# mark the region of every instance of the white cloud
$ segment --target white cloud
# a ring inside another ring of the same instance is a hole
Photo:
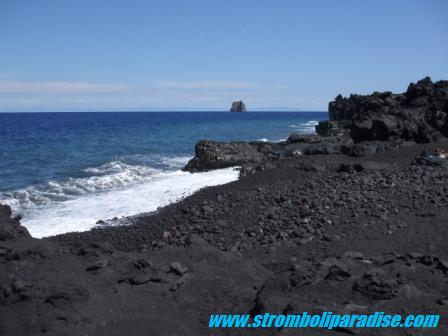
[[[67,93],[72,94],[95,93],[110,93],[125,92],[129,89],[127,85],[104,84],[100,84],[84,82],[64,82],[60,81],[40,82],[9,81],[0,81],[0,93]]]
[[[254,89],[258,87],[257,83],[250,82],[236,81],[225,81],[220,80],[216,81],[159,81],[155,82],[155,88],[180,89],[194,89],[207,90],[211,89],[218,90],[230,90],[234,89],[239,90],[245,90]]]

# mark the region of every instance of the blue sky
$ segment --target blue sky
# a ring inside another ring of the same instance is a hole
[[[233,100],[243,99],[250,109],[301,110],[326,111],[328,102],[338,94],[367,93],[376,90],[404,91],[409,83],[429,75],[435,80],[448,79],[448,1],[442,0],[368,0],[362,1],[300,0],[146,0],[0,0],[0,111],[176,110],[227,110]]]

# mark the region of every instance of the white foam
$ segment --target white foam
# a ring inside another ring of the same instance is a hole
[[[272,141],[277,143],[287,141],[287,138],[282,138],[280,139],[279,139]]]
[[[305,123],[301,123],[302,126],[314,126],[318,125],[318,121],[312,120],[310,121],[309,121]]]
[[[88,168],[83,171],[94,175],[84,178],[70,178],[60,181],[51,181],[46,184],[28,187],[4,194],[1,200],[2,204],[10,205],[15,212],[17,212],[41,205],[47,205],[56,202],[67,201],[82,195],[118,188],[128,184],[140,183],[157,177],[160,171],[147,166],[129,165],[119,161],[113,161],[97,167]]]
[[[266,138],[262,138],[260,139],[255,140],[257,141],[264,142],[268,142],[277,143],[282,142],[287,140],[287,138],[283,138],[274,140],[270,140]]]
[[[85,193],[64,201],[48,203],[42,206],[28,208],[23,213],[22,223],[30,232],[32,236],[39,238],[69,232],[90,230],[99,219],[105,220],[117,217],[135,215],[141,213],[153,211],[160,207],[176,201],[206,186],[224,184],[238,179],[238,172],[233,168],[224,169],[201,173],[191,173],[179,171],[160,173],[150,180],[130,185],[124,188],[98,193]]]
[[[147,165],[134,165],[126,163],[122,161],[112,161],[96,167],[85,168],[83,172],[91,176],[83,178],[70,178],[60,181],[51,181],[45,184],[31,186],[26,188],[4,193],[0,198],[0,202],[11,206],[15,212],[18,212],[31,207],[58,202],[75,198],[81,195],[109,190],[132,184],[146,182],[165,174],[162,170],[153,168]],[[191,157],[185,157],[157,157],[158,161],[171,170],[178,169],[185,165]]]
[[[160,158],[160,162],[165,165],[169,168],[171,169],[176,168],[180,168],[184,166],[192,157],[190,156],[179,156],[175,157],[162,157]]]
[[[311,134],[315,133],[315,126],[318,125],[319,122],[315,120],[311,120],[304,123],[300,123],[300,125],[290,124],[289,127],[293,129],[296,132],[303,134]]]

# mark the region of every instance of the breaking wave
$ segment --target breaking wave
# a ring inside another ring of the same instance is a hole
[[[22,214],[22,224],[37,238],[74,231],[83,231],[91,229],[98,220],[107,220],[115,217],[130,216],[140,213],[153,211],[160,207],[176,201],[206,186],[228,183],[238,178],[238,172],[231,168],[202,173],[193,174],[181,171],[180,167],[184,166],[190,157],[162,157],[155,160],[165,168],[156,168],[141,164],[132,164],[119,160],[109,162],[100,166],[87,168],[82,171],[88,176],[81,178],[71,178],[61,181],[51,181],[45,184],[39,185],[4,193],[0,197],[0,203],[10,205],[15,214]],[[141,162],[141,158],[132,158]]]
[[[298,133],[305,134],[311,134],[315,133],[315,126],[318,125],[319,122],[315,120],[311,120],[304,123],[300,123],[299,125],[292,124],[288,126],[293,129],[293,131]]]

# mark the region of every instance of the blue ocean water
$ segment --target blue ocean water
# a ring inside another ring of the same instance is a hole
[[[230,170],[198,174],[189,174],[178,171],[194,154],[194,145],[200,138],[224,141],[241,140],[259,140],[280,141],[292,133],[312,133],[317,121],[326,119],[327,113],[305,112],[256,112],[240,113],[218,112],[154,112],[142,113],[128,112],[106,113],[0,113],[0,203],[10,204],[15,212],[23,215],[23,222],[35,237],[91,228],[96,220],[130,215],[153,210],[157,207],[178,199],[203,186],[228,182],[236,178],[236,174]]]

